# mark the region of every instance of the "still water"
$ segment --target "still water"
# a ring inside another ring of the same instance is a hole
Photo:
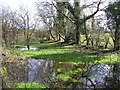
[[[29,49],[32,50],[38,50],[38,47],[33,46],[29,46]],[[22,52],[23,51],[28,50],[27,46],[23,46],[25,47],[19,48]]]
[[[6,72],[7,71],[5,80],[3,80],[4,82],[13,84],[23,82],[36,82],[41,84],[46,85],[50,87],[58,87],[63,88],[61,87],[68,88],[98,88],[115,87],[119,87],[120,85],[120,65],[119,63],[115,64],[93,64],[95,65],[89,64],[85,64],[87,63],[82,64],[78,63],[79,64],[67,62],[62,62],[50,61],[35,59],[30,59],[27,61],[9,62],[4,62],[2,65],[2,67],[6,68]]]

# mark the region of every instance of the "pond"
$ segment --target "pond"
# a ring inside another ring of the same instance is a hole
[[[63,88],[102,88],[115,87],[115,88],[120,86],[120,65],[119,63],[115,64],[92,64],[94,65],[87,63],[82,64],[78,63],[62,62],[50,61],[33,59],[29,59],[28,61],[9,62],[4,62],[2,68],[3,66],[6,70],[6,74],[4,78],[3,79],[3,86],[6,82],[9,86],[11,83],[11,86],[15,85],[16,83],[25,82],[23,83],[32,82],[36,82],[49,87],[56,88],[54,87]]]

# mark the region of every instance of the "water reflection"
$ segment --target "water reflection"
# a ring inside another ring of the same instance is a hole
[[[14,83],[25,82],[37,82],[50,87],[58,87],[56,86],[65,87],[85,87],[92,87],[96,88],[103,87],[119,87],[120,83],[120,64],[105,64],[93,65],[85,66],[85,64],[75,64],[67,62],[62,62],[48,61],[42,60],[30,59],[27,61],[23,61],[7,63],[4,62],[3,65],[3,67],[6,67],[7,73],[7,81]],[[89,69],[85,72],[83,72],[79,69],[81,68],[87,68]],[[61,78],[64,79],[62,80],[58,79],[58,75],[59,76],[65,75]],[[70,79],[66,80],[63,80],[68,77],[70,77]],[[71,81],[69,80],[74,79]],[[78,73],[75,73],[76,72]],[[69,74],[70,73],[72,74]],[[81,83],[83,84],[80,84]]]
[[[105,86],[106,81],[105,80],[106,77],[111,78],[112,78],[112,73],[111,73],[113,70],[113,65],[101,64],[93,66],[90,70],[90,74],[88,75],[90,75],[89,79],[91,79],[87,81],[87,86],[91,86],[93,84],[97,87],[101,87]],[[86,80],[86,79],[85,78],[85,80]],[[90,80],[91,80],[91,81],[90,82]],[[86,81],[85,82],[86,84]],[[91,82],[92,82],[92,83],[91,84]]]
[[[53,66],[53,61],[49,61],[41,60],[30,59],[29,62],[30,63],[29,66],[29,73],[28,71],[29,75],[28,78],[29,76],[29,80],[27,80],[31,82],[35,81],[39,83],[41,83],[47,85],[49,80],[50,82],[54,75],[54,69],[52,68]]]

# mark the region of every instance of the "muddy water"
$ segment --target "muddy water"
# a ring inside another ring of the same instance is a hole
[[[3,67],[6,68],[7,74],[6,72],[6,77],[4,81],[7,83],[14,83],[12,84],[23,82],[36,82],[41,84],[46,85],[50,87],[69,87],[74,88],[72,87],[81,88],[87,88],[91,87],[89,88],[110,87],[119,87],[120,85],[120,65],[119,63],[115,64],[100,64],[94,65],[82,64],[78,64],[66,62],[60,62],[41,60],[33,59],[29,59],[28,61],[10,62],[3,63]],[[69,77],[68,79],[66,78]]]

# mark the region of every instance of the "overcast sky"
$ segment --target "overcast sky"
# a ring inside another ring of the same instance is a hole
[[[0,6],[3,6],[12,8],[13,10],[16,9],[17,9],[22,5],[30,9],[36,8],[35,7],[35,3],[37,0],[0,0]],[[87,2],[97,1],[95,0],[81,0],[82,4],[84,2],[88,3]],[[49,0],[40,0],[39,1],[51,1]],[[104,0],[105,1],[107,2],[111,0]],[[63,1],[65,0],[61,0]],[[102,0],[102,1],[103,1],[103,0]]]
[[[35,2],[38,0],[0,0],[0,5],[1,7],[5,6],[3,7],[8,7],[12,9],[13,10],[19,9],[20,6],[23,6],[29,9],[33,10],[35,7]]]
[[[17,10],[21,7],[19,6],[22,6],[26,8],[32,12],[36,12],[35,11],[36,6],[35,8],[35,2],[40,1],[51,1],[49,0],[0,0],[0,7],[8,7],[12,9],[13,10]],[[81,0],[82,5],[84,3],[88,4],[90,2],[97,1],[99,0]],[[100,8],[102,8],[108,4],[108,2],[113,1],[115,0],[101,0],[106,2],[102,5],[100,5]],[[85,13],[87,14],[88,13],[89,15],[90,11],[87,10]],[[104,12],[100,12],[97,14],[104,14]],[[65,0],[63,0],[63,1],[64,1]],[[95,10],[96,10],[96,9],[95,8]]]
[[[34,11],[36,7],[35,6],[35,2],[40,1],[52,1],[50,0],[0,0],[0,5],[1,7],[5,6],[3,7],[8,7],[12,9],[13,10],[17,10],[21,7],[19,6],[22,6],[32,11]],[[90,2],[97,1],[99,0],[80,0],[82,4],[84,3],[88,4]],[[101,5],[101,8],[105,7],[104,6],[105,4],[106,6],[109,1],[115,1],[113,0],[103,0],[101,1],[105,1],[104,5]],[[60,1],[66,1],[64,0],[57,0]],[[71,1],[73,0],[69,0]]]

